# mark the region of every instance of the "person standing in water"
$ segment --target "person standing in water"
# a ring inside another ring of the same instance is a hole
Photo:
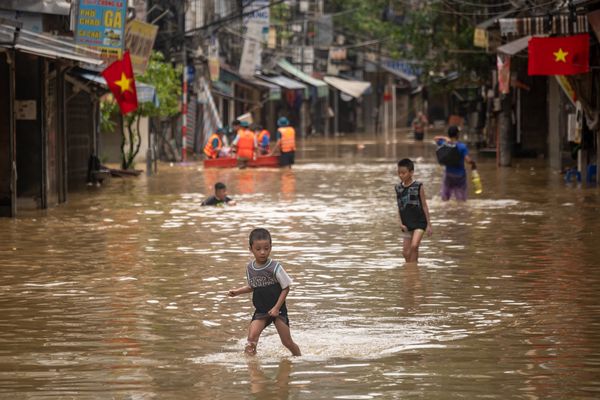
[[[422,183],[413,179],[414,169],[414,164],[410,159],[404,158],[397,163],[397,172],[401,182],[395,186],[400,219],[401,228],[403,233],[403,255],[406,262],[415,263],[418,261],[419,249],[420,243],[425,233],[431,236],[432,230],[427,202],[424,189]]]
[[[411,124],[413,131],[414,139],[418,141],[423,141],[424,137],[426,133],[428,123],[429,123],[427,118],[423,112],[419,111],[416,116],[413,120]]]
[[[249,355],[255,355],[257,350],[257,344],[262,331],[273,322],[276,328],[282,343],[295,356],[301,356],[300,349],[291,336],[287,308],[285,302],[292,280],[283,268],[280,263],[269,258],[272,244],[271,236],[268,230],[261,228],[252,230],[249,237],[249,247],[255,259],[246,266],[247,286],[227,291],[230,298],[247,293],[254,293],[252,298],[255,309],[249,328],[247,345],[244,352]]]
[[[448,151],[447,155],[447,159],[444,163],[445,167],[441,191],[441,199],[447,202],[453,195],[457,201],[467,201],[467,176],[465,163],[470,164],[472,171],[476,171],[476,162],[470,157],[467,145],[458,140],[460,129],[456,126],[450,126],[447,132],[449,136],[436,136],[434,140],[438,148],[443,147]]]
[[[289,120],[285,117],[280,117],[277,122],[278,129],[276,133],[276,142],[270,154],[273,155],[278,148],[281,152],[280,159],[280,166],[291,168],[295,161],[296,141],[295,143],[296,134],[295,130],[291,125]]]

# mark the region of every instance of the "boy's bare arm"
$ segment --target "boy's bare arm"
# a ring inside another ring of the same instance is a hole
[[[282,291],[279,296],[278,300],[274,307],[269,311],[269,315],[273,317],[277,317],[279,315],[279,311],[285,301],[290,289],[289,286],[282,290]]]
[[[438,136],[435,136],[433,140],[437,143],[439,140],[450,141],[450,138],[446,136],[440,135],[436,135]]]
[[[252,288],[248,286],[245,286],[240,288],[229,290],[228,292],[228,296],[233,297],[243,294],[247,293],[251,293],[253,290]]]

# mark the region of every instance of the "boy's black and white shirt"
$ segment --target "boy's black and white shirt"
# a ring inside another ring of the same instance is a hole
[[[276,304],[283,289],[287,288],[291,285],[292,280],[283,268],[279,262],[269,259],[264,266],[257,266],[255,261],[250,262],[247,266],[247,278],[248,284],[253,290],[253,304],[255,308],[253,319],[268,317],[268,313]],[[284,301],[278,314],[285,319],[287,324],[287,308]]]
[[[261,266],[257,266],[255,260],[251,261],[247,266],[247,272],[246,270],[248,285],[253,288],[269,286],[277,283],[284,289],[290,286],[293,281],[283,268],[279,262],[269,259],[265,265]]]

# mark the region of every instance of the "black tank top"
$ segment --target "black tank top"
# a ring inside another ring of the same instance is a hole
[[[418,229],[426,229],[427,225],[427,220],[420,199],[420,189],[423,184],[415,180],[411,185],[404,187],[401,183],[395,186],[399,211],[403,224],[411,231]]]

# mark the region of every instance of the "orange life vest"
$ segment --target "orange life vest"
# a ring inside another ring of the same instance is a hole
[[[254,155],[255,145],[254,147],[255,139],[254,134],[250,130],[244,129],[240,129],[238,132],[237,150],[237,154],[238,158],[252,159]]]
[[[213,133],[208,140],[204,148],[204,154],[209,158],[213,159],[217,158],[220,150],[221,150],[222,146],[222,141],[220,137],[215,133]],[[218,144],[216,148],[213,148],[213,142],[216,138],[218,140]]]
[[[281,134],[281,152],[290,152],[296,150],[295,139],[295,129],[290,126],[286,127],[282,127],[278,129]]]
[[[259,146],[263,151],[267,151],[269,150],[269,146],[267,143],[267,146],[263,148],[262,145],[263,140],[266,135],[269,140],[268,141],[269,143],[270,139],[270,135],[269,131],[265,129],[266,130],[262,130],[257,136],[258,147]]]

